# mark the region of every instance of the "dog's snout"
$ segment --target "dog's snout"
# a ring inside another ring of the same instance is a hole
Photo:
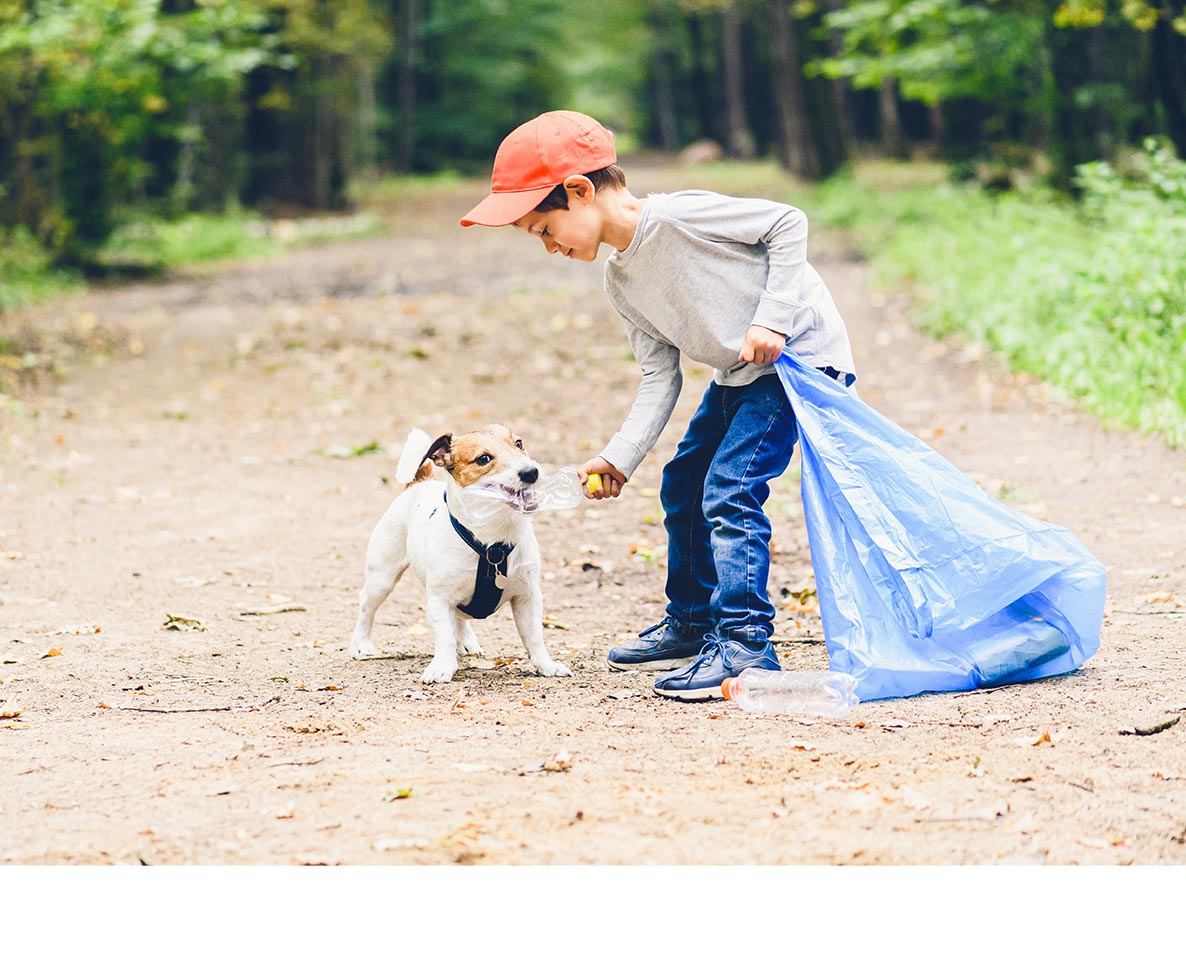
[[[539,476],[539,468],[536,466],[528,466],[519,471],[519,478],[526,484],[532,484],[536,482]]]

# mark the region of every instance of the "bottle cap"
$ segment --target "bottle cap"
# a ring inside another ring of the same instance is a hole
[[[721,685],[723,699],[730,700],[734,699],[733,694],[733,687],[737,678],[725,678]]]

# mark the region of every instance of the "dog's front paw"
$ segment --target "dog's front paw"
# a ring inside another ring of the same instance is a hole
[[[381,652],[379,650],[371,640],[356,640],[351,642],[349,653],[351,658],[356,660],[369,659],[381,656]]]
[[[467,640],[463,640],[459,642],[459,651],[462,656],[466,656],[481,657],[485,655],[485,651],[475,639]]]
[[[426,669],[421,677],[421,681],[426,684],[435,683],[446,683],[450,681],[456,672],[457,668],[456,663],[451,664],[434,661]]]
[[[572,677],[572,670],[567,665],[552,660],[548,660],[535,666],[536,671],[541,675],[545,677]]]

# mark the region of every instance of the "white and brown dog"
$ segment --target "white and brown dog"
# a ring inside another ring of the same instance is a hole
[[[375,614],[409,565],[427,591],[426,616],[435,638],[435,655],[420,679],[426,683],[450,682],[458,668],[458,656],[483,654],[469,620],[488,616],[509,600],[520,638],[537,673],[550,677],[571,677],[571,669],[551,658],[544,644],[540,551],[529,517],[520,510],[525,503],[483,503],[481,515],[470,515],[461,489],[478,483],[505,491],[511,498],[523,496],[539,478],[540,470],[507,427],[491,425],[457,437],[447,434],[432,441],[424,431],[412,429],[401,452],[395,480],[405,486],[374,529],[367,546],[365,580],[349,654],[356,660],[380,655],[372,639]],[[433,478],[437,465],[448,473],[443,484]]]

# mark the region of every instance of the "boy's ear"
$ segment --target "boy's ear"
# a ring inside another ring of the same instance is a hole
[[[570,205],[574,200],[587,204],[592,202],[596,195],[596,190],[590,179],[583,175],[574,174],[567,177],[563,183]]]

